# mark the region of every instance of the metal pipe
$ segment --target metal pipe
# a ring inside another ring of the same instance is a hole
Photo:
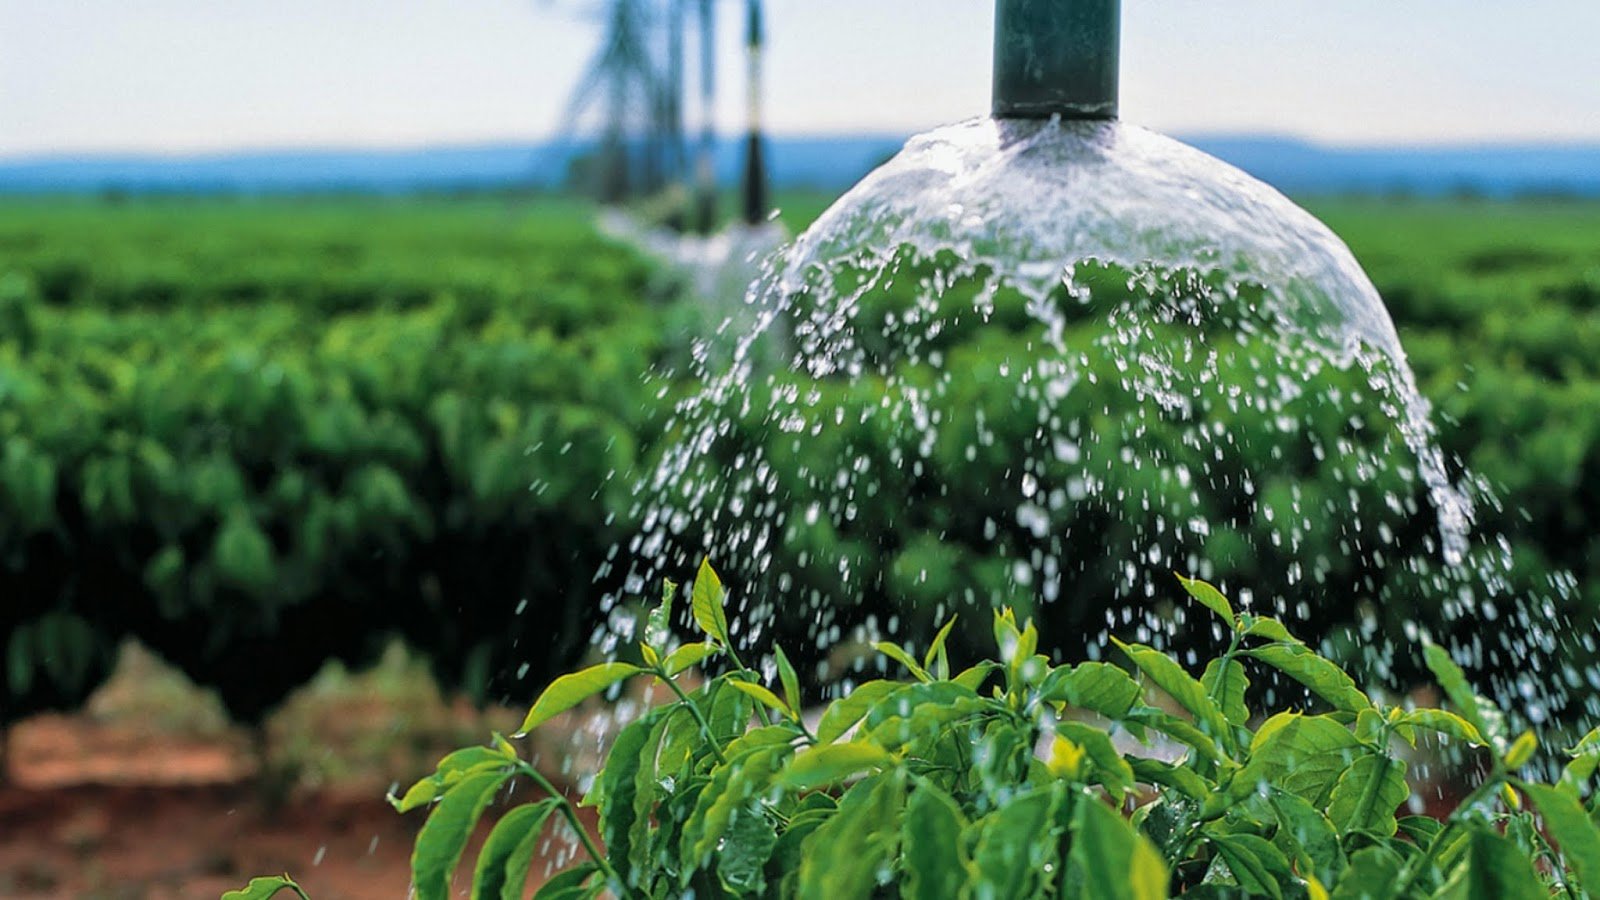
[[[760,0],[747,0],[746,55],[747,59],[747,129],[743,186],[743,220],[748,225],[758,225],[765,221],[769,209],[762,115],[763,84],[762,79],[762,57],[765,41],[765,30]]]
[[[996,0],[995,57],[992,111],[997,118],[1029,118],[1112,119],[1118,116],[1118,89],[1121,0]]]
[[[696,164],[697,198],[697,230],[703,234],[711,234],[716,228],[718,202],[715,165],[716,147],[715,108],[715,63],[716,55],[714,6],[712,0],[700,0],[698,8],[700,29],[699,46],[701,61],[699,81],[701,132]]]

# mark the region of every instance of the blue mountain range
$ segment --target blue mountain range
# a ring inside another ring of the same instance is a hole
[[[309,149],[228,152],[188,156],[117,154],[0,158],[0,194],[86,194],[112,191],[198,194],[347,192],[397,194],[421,191],[469,191],[520,188],[548,189],[562,185],[583,148],[568,141],[399,149]],[[1600,144],[1331,147],[1279,136],[1190,136],[1187,141],[1294,195],[1400,193],[1429,196],[1466,193],[1492,197],[1539,195],[1600,196]],[[774,137],[768,144],[773,179],[778,188],[844,189],[899,148],[904,137],[896,135]],[[742,143],[731,138],[718,144],[718,168],[725,183],[734,181],[739,170]]]

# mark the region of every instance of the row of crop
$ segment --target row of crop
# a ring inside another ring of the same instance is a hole
[[[919,279],[903,276],[898,286],[860,299],[858,340],[846,354],[871,376],[818,382],[790,372],[748,397],[737,391],[721,413],[731,425],[688,480],[753,469],[727,510],[707,509],[681,541],[680,568],[708,549],[717,559],[751,560],[733,572],[756,596],[780,591],[789,598],[776,627],[786,644],[806,648],[884,626],[924,643],[936,622],[964,605],[1024,604],[1054,646],[1071,656],[1133,619],[1157,634],[1175,628],[1178,648],[1209,639],[1156,598],[1151,585],[1175,568],[1251,589],[1263,604],[1285,604],[1287,614],[1371,677],[1404,677],[1377,636],[1402,634],[1412,620],[1467,640],[1479,624],[1444,606],[1469,592],[1508,620],[1538,597],[1574,621],[1593,621],[1600,595],[1565,595],[1545,579],[1547,571],[1593,566],[1589,535],[1528,529],[1515,510],[1483,504],[1475,546],[1460,571],[1442,566],[1441,506],[1421,472],[1418,453],[1386,405],[1398,402],[1380,372],[1333,364],[1309,343],[1235,339],[1225,318],[1121,327],[1102,313],[1161,300],[1125,293],[1121,278],[1103,279],[1091,304],[1059,298],[1065,359],[1042,346],[1039,307],[1002,295],[989,316],[941,317],[926,334],[906,325],[879,332],[872,322],[908,322]],[[1568,488],[1513,495],[1528,509],[1587,520],[1582,492],[1600,489],[1600,448],[1591,427],[1541,421],[1537,403],[1508,418],[1499,407],[1520,398],[1494,390],[1453,395],[1464,404],[1481,403],[1477,418],[1452,409],[1446,447],[1497,480],[1496,453],[1523,467],[1513,491],[1565,476]],[[1484,662],[1505,671],[1586,661],[1594,648],[1563,644],[1547,633],[1539,640],[1488,641]],[[1581,404],[1600,384],[1547,385],[1544,404]],[[1518,454],[1536,421],[1552,431],[1547,452]],[[953,639],[982,636],[983,616],[965,616]],[[1502,531],[1515,537],[1514,565],[1507,572],[1496,537]],[[1486,355],[1480,364],[1486,377],[1506,374]],[[789,418],[804,420],[803,428],[773,428]]]
[[[135,636],[220,695],[236,717],[254,720],[331,659],[368,659],[396,631],[428,655],[451,685],[477,694],[525,695],[585,644],[594,619],[567,599],[591,593],[594,574],[625,525],[612,512],[627,505],[615,497],[653,429],[640,372],[669,358],[664,319],[675,311],[649,300],[649,284],[628,285],[629,316],[607,315],[609,282],[592,298],[597,320],[580,334],[566,334],[536,290],[525,303],[508,298],[488,316],[466,315],[449,295],[411,310],[370,310],[320,318],[288,305],[110,312],[92,305],[43,303],[27,276],[12,274],[9,310],[29,327],[0,334],[0,637],[8,658],[2,720],[76,702],[100,680],[121,637]],[[599,271],[648,273],[633,256],[589,237],[585,260]]]
[[[661,455],[667,403],[642,373],[686,369],[667,335],[695,331],[693,307],[659,297],[655,270],[571,220],[487,236],[507,219],[434,210],[411,218],[335,210],[227,211],[221,224],[140,210],[85,218],[88,285],[169,264],[192,299],[151,304],[96,290],[51,296],[36,261],[76,253],[62,235],[30,243],[0,215],[0,244],[29,245],[32,260],[0,274],[0,640],[7,654],[5,718],[76,700],[98,680],[117,640],[132,633],[223,694],[235,714],[253,719],[330,658],[362,658],[397,631],[425,653],[448,684],[486,696],[526,697],[579,650],[601,616],[593,602],[629,564],[612,556],[638,525],[630,484]],[[1145,601],[1143,583],[1173,566],[1251,589],[1358,657],[1410,617],[1441,625],[1463,590],[1504,598],[1495,615],[1516,616],[1513,601],[1547,603],[1579,639],[1600,598],[1547,577],[1564,569],[1600,585],[1593,510],[1600,507],[1600,378],[1584,343],[1600,324],[1600,313],[1551,287],[1589,278],[1581,264],[1541,268],[1496,305],[1483,297],[1501,278],[1455,263],[1378,271],[1426,393],[1435,401],[1445,450],[1496,486],[1506,504],[1479,502],[1481,544],[1473,579],[1441,573],[1437,510],[1399,430],[1382,414],[1365,372],[1328,365],[1291,370],[1301,389],[1274,407],[1240,402],[1240,391],[1286,370],[1283,346],[1228,341],[1226,327],[1203,334],[1215,358],[1202,368],[1177,353],[1201,335],[1177,322],[1131,335],[1107,329],[1103,308],[1067,317],[1074,375],[1065,395],[1041,390],[1039,322],[1018,304],[953,320],[907,355],[908,334],[864,332],[868,378],[851,383],[785,374],[727,412],[728,427],[700,475],[749,481],[747,496],[683,521],[684,565],[718,533],[766,540],[719,554],[796,599],[776,625],[806,666],[841,663],[817,644],[892,622],[912,642],[957,601],[1027,605],[1060,647],[1084,646],[1130,603],[1159,628],[1181,613]],[[216,286],[235,268],[297,266],[307,258],[361,257],[377,275],[426,285],[412,302],[327,303],[297,280],[236,303]],[[1484,660],[1507,671],[1585,659],[1592,647],[1522,657],[1491,641]],[[817,430],[777,428],[767,397],[805,397]],[[907,302],[910,277],[884,296],[865,298],[867,322]],[[917,427],[884,398],[911,390],[936,430]],[[464,301],[480,270],[515,288]],[[1146,395],[1156,370],[1179,403],[1164,408]],[[1492,536],[1512,535],[1508,569]],[[1130,359],[1165,363],[1129,376]]]

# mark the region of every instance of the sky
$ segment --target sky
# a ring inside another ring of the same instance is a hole
[[[0,0],[0,157],[115,151],[189,153],[242,148],[408,146],[534,140],[553,134],[570,91],[598,43],[597,0],[185,0]],[[1426,144],[1600,141],[1600,0],[1125,0],[1122,116],[1171,134],[1286,134],[1334,144]],[[910,133],[987,111],[992,47],[992,0],[768,0],[767,119],[782,134]],[[743,118],[738,0],[717,0],[722,20],[722,124],[732,130]]]

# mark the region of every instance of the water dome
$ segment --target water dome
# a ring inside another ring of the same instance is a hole
[[[635,586],[710,556],[743,588],[745,635],[804,636],[817,677],[848,680],[860,658],[849,649],[884,633],[915,642],[949,613],[1006,603],[1038,617],[1059,656],[1092,654],[1107,633],[1176,646],[1214,638],[1173,599],[1172,570],[1210,578],[1254,605],[1301,623],[1374,678],[1390,677],[1388,642],[1416,632],[1413,616],[1447,624],[1504,588],[1505,551],[1472,536],[1463,475],[1444,461],[1390,317],[1373,285],[1339,237],[1275,189],[1200,151],[1117,119],[1117,0],[998,0],[993,114],[914,136],[901,152],[855,186],[768,264],[747,295],[755,324],[709,337],[697,352],[698,387],[679,400],[664,455],[640,492],[641,534],[618,555],[637,561]],[[987,613],[963,617],[973,635],[987,629]]]

